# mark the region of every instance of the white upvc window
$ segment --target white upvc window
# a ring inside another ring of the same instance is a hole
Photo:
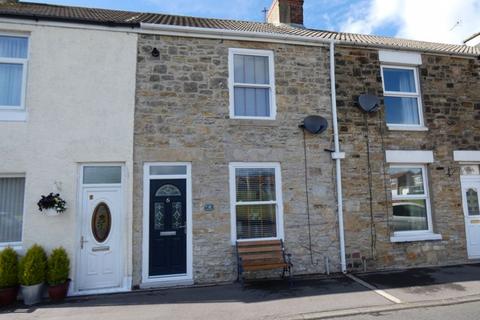
[[[28,59],[29,53],[29,39],[27,36],[4,34],[0,34],[0,120],[6,120],[19,121],[25,120],[25,97]]]
[[[391,129],[410,130],[425,130],[422,107],[422,102],[419,83],[418,68],[414,67],[389,65],[382,65],[381,68],[384,96],[385,112],[387,126]]]
[[[258,240],[283,239],[283,208],[281,182],[280,163],[231,163],[229,167],[230,175],[230,182],[232,245],[237,241],[248,240]]]
[[[391,239],[392,242],[428,240],[437,240],[442,237],[433,233],[432,219],[430,201],[428,184],[427,169],[426,165],[412,164],[403,164],[399,165],[395,164],[390,166],[389,170],[391,191],[392,195],[393,217],[391,224],[395,235]]]
[[[275,85],[274,70],[274,51],[230,48],[229,51],[229,83],[230,105],[230,118],[241,119],[256,119],[273,120],[276,116]]]
[[[25,175],[16,174],[4,175],[0,174],[0,248],[6,246],[19,247],[22,243],[23,224],[24,210],[25,186]]]

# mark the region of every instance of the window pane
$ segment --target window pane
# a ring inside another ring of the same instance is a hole
[[[461,175],[480,175],[480,167],[479,165],[475,165],[471,164],[473,165],[462,165],[461,168]]]
[[[275,168],[236,168],[236,190],[237,202],[254,201],[276,201],[275,186]]]
[[[24,37],[0,36],[0,57],[13,58],[27,58],[28,42],[28,38]]]
[[[411,231],[428,230],[428,226],[426,204],[426,200],[404,200],[400,201],[393,201],[393,223],[394,231]]]
[[[269,74],[268,57],[263,56],[241,55],[234,55],[234,81],[237,83],[262,84],[269,84]]]
[[[0,178],[0,243],[19,242],[22,240],[22,231],[23,211],[25,178]]]
[[[478,192],[476,188],[471,188],[466,191],[467,206],[468,210],[468,215],[471,216],[476,216],[480,215],[479,202]]]
[[[180,166],[176,165],[178,166],[151,166],[150,169],[150,175],[185,175],[187,170],[186,166]]]
[[[234,98],[235,103],[234,108],[235,112],[235,116],[253,116],[270,117],[270,102],[269,95],[270,89],[266,88],[251,88],[235,87],[234,92],[235,97]]]
[[[414,70],[405,69],[387,68],[383,68],[383,74],[384,82],[386,91],[409,92],[414,93],[416,92]]]
[[[420,195],[425,194],[424,187],[423,177],[422,173],[423,169],[421,168],[396,168],[394,167],[389,170],[391,184],[392,196],[415,195]]]
[[[83,174],[83,184],[114,184],[121,183],[121,176],[122,170],[120,166],[90,166],[84,167]]]
[[[276,205],[272,204],[270,205],[244,205],[236,206],[236,215],[237,239],[267,238],[272,237],[276,237]]]
[[[384,98],[385,102],[385,107],[386,119],[387,123],[392,124],[420,124],[418,109],[418,98],[398,97],[388,97],[390,96]]]
[[[23,64],[10,64],[0,63],[0,106],[20,106],[21,104],[22,81],[23,73]]]

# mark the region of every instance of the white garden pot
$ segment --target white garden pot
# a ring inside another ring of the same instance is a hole
[[[59,212],[52,208],[48,208],[50,209],[44,209],[43,212],[46,216],[56,216],[60,215],[60,212]]]
[[[25,286],[21,285],[21,291],[25,305],[30,306],[36,304],[40,302],[43,294],[44,285],[43,283],[35,285],[27,286]]]

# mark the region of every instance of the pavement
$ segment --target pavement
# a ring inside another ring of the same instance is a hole
[[[453,305],[434,307],[425,307],[420,312],[416,309],[410,309],[394,311],[380,312],[376,312],[367,314],[354,315],[340,318],[343,320],[377,320],[381,319],[396,320],[414,319],[415,320],[477,320],[479,319],[480,302],[465,303]]]
[[[111,320],[136,319],[134,320],[165,319],[191,320],[196,319],[228,319],[232,320],[269,319],[293,320],[300,319],[328,319],[334,317],[347,317],[387,312],[405,312],[410,309],[430,308],[480,301],[480,263],[449,267],[413,269],[403,271],[361,274],[350,277],[339,275],[327,278],[297,279],[291,289],[286,281],[267,281],[250,283],[244,288],[237,284],[203,287],[167,289],[135,292],[120,294],[71,298],[61,304],[53,304],[47,303],[29,308],[22,306],[0,311],[0,320],[7,319],[25,320],[36,319],[70,319],[77,320],[90,318]]]

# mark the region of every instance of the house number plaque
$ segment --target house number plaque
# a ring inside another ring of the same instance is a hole
[[[204,210],[208,212],[214,211],[214,204],[210,203],[208,203],[204,205]]]

